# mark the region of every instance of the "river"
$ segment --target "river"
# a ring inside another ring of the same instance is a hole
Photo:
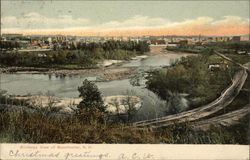
[[[58,97],[78,97],[79,94],[76,88],[81,85],[82,81],[85,79],[92,80],[96,80],[97,74],[92,74],[81,76],[68,76],[61,78],[55,76],[51,76],[44,74],[1,74],[1,89],[6,90],[8,94],[13,95],[25,95],[29,94],[34,95],[49,94]],[[154,93],[145,88],[145,79],[141,77],[140,86],[134,86],[130,84],[130,79],[116,80],[108,82],[95,82],[101,92],[103,96],[120,95],[130,95],[139,96],[143,101],[143,107],[139,111],[140,117],[136,120],[149,119],[161,116],[161,107],[165,103],[159,99]],[[141,60],[133,60],[118,67],[138,67],[137,70],[138,75],[142,74],[146,71],[166,66],[169,66],[171,62],[184,56],[188,56],[190,54],[179,54],[168,53],[164,54],[151,54],[147,59]]]

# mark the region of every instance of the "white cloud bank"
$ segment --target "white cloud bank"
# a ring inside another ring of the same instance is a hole
[[[12,16],[2,17],[1,20],[1,25],[3,29],[11,28],[28,29],[46,29],[61,28],[65,28],[77,26],[82,26],[88,22],[88,19],[80,18],[75,19],[71,16],[67,15],[63,15],[55,18],[47,17],[35,12],[30,12],[32,13],[25,14],[23,17],[19,18]]]
[[[116,36],[129,36],[152,35],[166,35],[170,34],[183,35],[193,35],[197,34],[216,35],[245,34],[249,34],[249,19],[245,19],[240,17],[234,16],[226,16],[219,20],[215,20],[210,17],[199,17],[195,19],[188,19],[181,22],[172,22],[166,19],[162,18],[157,18],[145,16],[138,15],[131,17],[126,20],[122,21],[112,21],[96,25],[91,24],[90,20],[83,18],[73,18],[72,16],[66,15],[55,18],[47,17],[34,12],[22,16],[22,18],[18,18],[14,16],[2,17],[1,22],[2,32],[14,33],[37,34],[60,34],[83,35],[98,35],[103,36],[107,35]]]

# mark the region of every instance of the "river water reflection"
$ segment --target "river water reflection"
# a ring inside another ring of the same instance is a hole
[[[8,91],[8,94],[23,95],[32,94],[44,94],[48,93],[57,97],[78,97],[79,94],[76,88],[81,85],[81,84],[84,79],[92,80],[96,80],[97,75],[92,74],[83,76],[68,76],[60,78],[53,75],[51,76],[43,74],[1,74],[1,89]],[[164,104],[155,94],[150,91],[146,89],[144,83],[139,86],[135,86],[131,85],[129,79],[122,80],[118,80],[107,82],[96,82],[97,85],[101,92],[103,96],[118,95],[126,95],[128,94],[138,96],[143,100],[143,106],[139,112],[144,115],[139,119],[146,119],[158,116],[160,116],[160,106]],[[168,54],[164,55],[162,54],[150,56],[146,59],[141,61],[139,60],[133,60],[128,63],[124,64],[119,67],[138,67],[138,75],[145,71],[152,69],[159,68],[165,66],[169,66],[171,62],[184,56],[186,56],[189,54]]]

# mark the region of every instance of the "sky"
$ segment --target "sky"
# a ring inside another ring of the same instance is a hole
[[[129,1],[65,1],[53,0],[39,1],[15,0],[17,1],[1,0],[1,33],[22,33],[28,35],[32,35],[36,34],[43,35],[54,34],[86,36],[136,36],[159,35],[236,35],[249,34],[249,1],[240,1],[236,0],[224,1],[220,0],[214,1],[189,1],[185,0],[181,1]]]

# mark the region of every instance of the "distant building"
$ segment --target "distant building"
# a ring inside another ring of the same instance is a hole
[[[228,63],[226,61],[222,61],[220,62],[215,64],[211,64],[208,66],[209,70],[214,71],[220,70],[224,70],[225,71],[228,67]]]
[[[46,40],[50,43],[52,43],[52,38],[50,37]]]
[[[65,41],[68,39],[64,36],[60,36],[56,37],[53,37],[53,40],[58,41],[62,41],[60,42]]]
[[[154,45],[161,45],[166,44],[166,41],[162,39],[154,39],[150,40],[150,43]]]
[[[5,40],[18,40],[23,38],[23,35],[21,34],[2,34],[1,36],[2,38],[0,39]]]
[[[167,47],[178,47],[179,45],[179,43],[171,42],[170,41],[167,45]]]
[[[239,40],[244,41],[250,41],[250,35],[245,35],[241,36],[241,39]]]
[[[179,44],[183,46],[183,45],[187,45],[188,44],[188,40],[181,40],[180,39]]]
[[[215,37],[215,41],[218,42],[226,42],[230,40],[230,38],[228,37]]]
[[[39,40],[33,40],[31,44],[37,45],[41,43],[41,41]]]
[[[129,37],[121,37],[121,40],[124,41],[129,41]]]
[[[29,46],[30,42],[31,41],[27,41],[23,40],[21,41],[19,41],[20,46],[21,48],[25,48]]]
[[[239,42],[241,40],[241,36],[233,36],[231,40],[235,42]]]
[[[6,41],[7,41],[7,38],[2,36],[1,35],[1,40]]]
[[[2,34],[2,37],[13,38],[18,38],[23,37],[23,34]]]

